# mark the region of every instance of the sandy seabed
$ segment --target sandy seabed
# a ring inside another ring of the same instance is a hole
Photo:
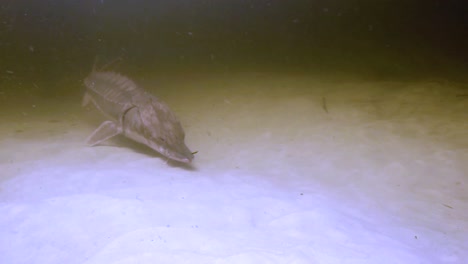
[[[468,257],[468,85],[434,81],[392,82],[323,79],[304,75],[258,74],[169,77],[142,77],[140,83],[148,90],[168,103],[177,114],[186,132],[186,144],[197,153],[193,164],[186,166],[171,162],[147,149],[122,138],[117,138],[97,147],[86,147],[83,140],[104,120],[96,110],[79,107],[81,98],[34,98],[3,92],[0,96],[2,103],[0,135],[0,263],[10,264],[197,263],[463,263]]]

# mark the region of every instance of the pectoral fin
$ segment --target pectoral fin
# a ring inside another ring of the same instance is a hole
[[[88,137],[87,142],[88,145],[93,146],[98,144],[104,141],[121,133],[122,129],[114,122],[110,121],[105,121]]]

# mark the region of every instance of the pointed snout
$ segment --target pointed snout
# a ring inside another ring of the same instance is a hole
[[[194,152],[191,152],[189,148],[184,144],[182,144],[175,148],[170,149],[166,149],[164,156],[165,156],[171,159],[184,163],[191,163],[191,162],[194,158]]]
[[[187,148],[186,147],[186,151],[178,155],[175,155],[178,157],[174,159],[176,160],[185,163],[191,163],[191,162],[194,158],[194,154]]]

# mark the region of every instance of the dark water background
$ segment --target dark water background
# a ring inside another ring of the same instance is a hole
[[[341,74],[350,74],[366,78],[389,79],[408,79],[441,78],[459,81],[466,80],[468,65],[468,5],[465,0],[414,1],[336,0],[332,1],[316,0],[248,0],[208,0],[122,1],[100,0],[51,0],[47,1],[7,0],[0,3],[0,87],[2,91],[24,89],[36,90],[40,93],[67,93],[63,86],[80,86],[82,78],[88,74],[97,55],[105,62],[122,56],[121,71],[133,75],[146,71],[203,71],[207,72],[266,71]]]

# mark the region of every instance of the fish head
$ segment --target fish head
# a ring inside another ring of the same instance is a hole
[[[170,159],[185,163],[188,163],[192,161],[194,157],[193,152],[185,145],[185,133],[179,121],[166,104],[156,101],[140,109],[140,113],[143,125],[144,135],[148,146]]]

